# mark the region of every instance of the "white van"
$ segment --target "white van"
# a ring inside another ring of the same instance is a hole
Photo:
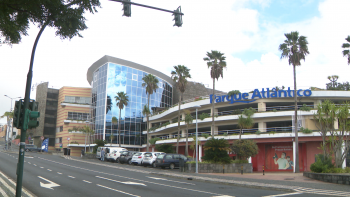
[[[119,147],[105,147],[106,149],[106,155],[105,159],[108,161],[114,161],[114,162],[118,161],[119,157],[120,157],[120,153],[124,151],[127,151],[127,149]]]
[[[97,159],[101,159],[101,149],[104,148],[106,150],[105,148],[107,147],[100,146],[99,148],[98,146],[96,153],[96,157]]]

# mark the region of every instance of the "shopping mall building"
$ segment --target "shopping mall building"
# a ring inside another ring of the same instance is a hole
[[[179,95],[175,84],[169,76],[153,69],[136,63],[109,56],[104,56],[90,66],[87,72],[87,80],[92,87],[87,89],[61,88],[57,93],[58,105],[56,123],[56,136],[53,131],[49,138],[56,138],[53,149],[71,148],[75,156],[80,155],[80,150],[84,148],[86,136],[78,132],[72,132],[72,128],[81,125],[90,125],[95,131],[94,139],[102,139],[117,146],[118,142],[118,123],[111,122],[113,117],[119,118],[119,109],[116,104],[115,96],[120,92],[125,92],[129,97],[129,103],[121,111],[121,146],[131,150],[146,151],[146,119],[142,114],[143,106],[147,104],[147,96],[142,79],[147,74],[154,74],[159,80],[158,88],[155,93],[151,95],[150,106],[153,112],[150,118],[150,136],[161,138],[156,144],[170,143],[176,146],[176,139],[178,131],[177,117],[178,113],[178,101]],[[238,115],[246,108],[253,108],[257,111],[252,117],[255,123],[252,129],[243,130],[242,139],[252,139],[256,141],[259,148],[259,154],[249,159],[253,166],[253,171],[262,171],[264,165],[266,171],[279,171],[278,167],[273,158],[276,154],[279,159],[282,154],[294,161],[295,149],[293,126],[294,105],[293,90],[289,88],[277,91],[268,87],[256,89],[249,93],[245,92],[231,96],[224,92],[217,91],[215,101],[210,95],[213,90],[206,88],[202,83],[189,82],[182,102],[181,109],[189,110],[194,118],[193,124],[189,125],[189,144],[193,143],[193,137],[196,131],[196,108],[198,112],[198,117],[203,114],[214,115],[215,119],[215,128],[211,131],[212,117],[202,119],[198,118],[199,148],[199,157],[203,156],[204,152],[203,146],[207,140],[207,136],[213,133],[216,138],[224,138],[231,144],[239,138]],[[315,156],[322,152],[319,148],[322,140],[314,119],[315,110],[307,111],[299,111],[298,112],[298,126],[314,131],[308,134],[299,132],[299,161],[301,171],[310,171],[310,165],[315,162]],[[305,104],[313,109],[320,103],[327,99],[340,103],[347,101],[350,96],[350,91],[334,91],[301,89],[297,91],[299,108]],[[181,120],[180,125],[180,140],[179,153],[185,153],[185,142],[186,124]],[[215,102],[215,111],[211,111],[212,102]],[[349,159],[342,166],[350,166]],[[334,121],[334,127],[338,128],[338,122]],[[233,159],[236,155],[230,151],[230,155]],[[194,151],[189,149],[189,155],[193,155]],[[89,94],[91,99],[87,101]],[[285,171],[293,171],[292,168]],[[152,145],[153,151],[156,146]],[[183,120],[185,115],[181,114]],[[71,141],[67,141],[68,137]]]

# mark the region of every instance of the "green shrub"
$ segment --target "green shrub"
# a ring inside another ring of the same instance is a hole
[[[233,115],[242,114],[242,111],[239,109],[235,109],[231,114]]]
[[[242,160],[236,159],[238,160],[232,160],[231,163],[240,163],[238,164],[243,163],[248,163],[248,160]]]
[[[202,97],[198,97],[197,99],[196,97],[194,101],[204,100],[203,99]]]
[[[318,173],[327,172],[327,170],[328,170],[335,167],[334,166],[332,163],[332,161],[331,157],[328,157],[324,158],[322,154],[320,154],[316,156],[316,162],[312,164],[311,163],[310,170],[313,172]]]
[[[313,108],[307,106],[306,104],[302,104],[304,105],[299,109],[302,111],[309,111]]]
[[[203,133],[202,132],[201,136],[206,138],[206,140],[209,136],[209,134]]]
[[[233,90],[228,92],[228,96],[233,96],[234,94],[238,94],[241,92],[238,90]]]
[[[301,132],[305,134],[308,134],[313,132],[313,131],[307,128],[305,128],[301,127],[300,129],[300,133]]]
[[[174,149],[172,144],[158,144],[154,147],[158,150],[156,151],[167,153],[174,153]]]
[[[271,111],[276,112],[277,112],[277,109],[274,109]]]
[[[156,143],[156,141],[161,140],[159,137],[157,137],[149,139],[149,143],[152,145],[155,145]]]
[[[228,136],[228,133],[224,133],[223,136]]]
[[[255,134],[260,135],[261,133],[261,131],[259,130],[255,132]]]
[[[209,118],[210,117],[209,114],[205,113],[203,113],[199,115],[199,118],[202,120],[206,119],[204,118]]]
[[[104,140],[96,139],[94,143],[96,144],[93,149],[93,153],[96,153],[97,152],[97,148],[100,146],[104,146],[106,143],[106,141]]]
[[[205,161],[209,161],[215,163],[219,163],[224,164],[231,163],[231,159],[228,154],[227,151],[230,151],[228,141],[224,139],[219,139],[211,138],[204,144],[204,148],[205,152],[203,157],[201,158],[205,160]]]
[[[242,140],[238,140],[234,141],[231,147],[231,150],[237,154],[237,158],[240,160],[247,160],[247,158],[255,156],[259,151],[259,149],[255,141],[253,140],[248,140],[244,139]]]
[[[19,135],[17,135],[15,139],[20,139],[21,136]]]

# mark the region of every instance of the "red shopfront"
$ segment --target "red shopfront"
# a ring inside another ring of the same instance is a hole
[[[263,171],[263,165],[264,167],[265,171],[288,171],[292,172],[294,167],[293,145],[292,142],[277,142],[275,143],[258,143],[259,153],[254,157],[252,157],[253,171]],[[306,143],[299,143],[299,167],[301,172],[307,170],[307,166]]]

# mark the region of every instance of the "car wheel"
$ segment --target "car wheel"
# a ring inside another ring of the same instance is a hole
[[[153,168],[156,168],[157,167],[155,162],[153,162],[152,165]]]
[[[120,163],[119,158],[117,158],[116,161],[118,163]]]
[[[130,165],[132,164],[131,159],[128,160],[128,161],[129,166]]]
[[[175,164],[173,163],[171,163],[169,167],[170,169],[174,169],[175,168]]]

